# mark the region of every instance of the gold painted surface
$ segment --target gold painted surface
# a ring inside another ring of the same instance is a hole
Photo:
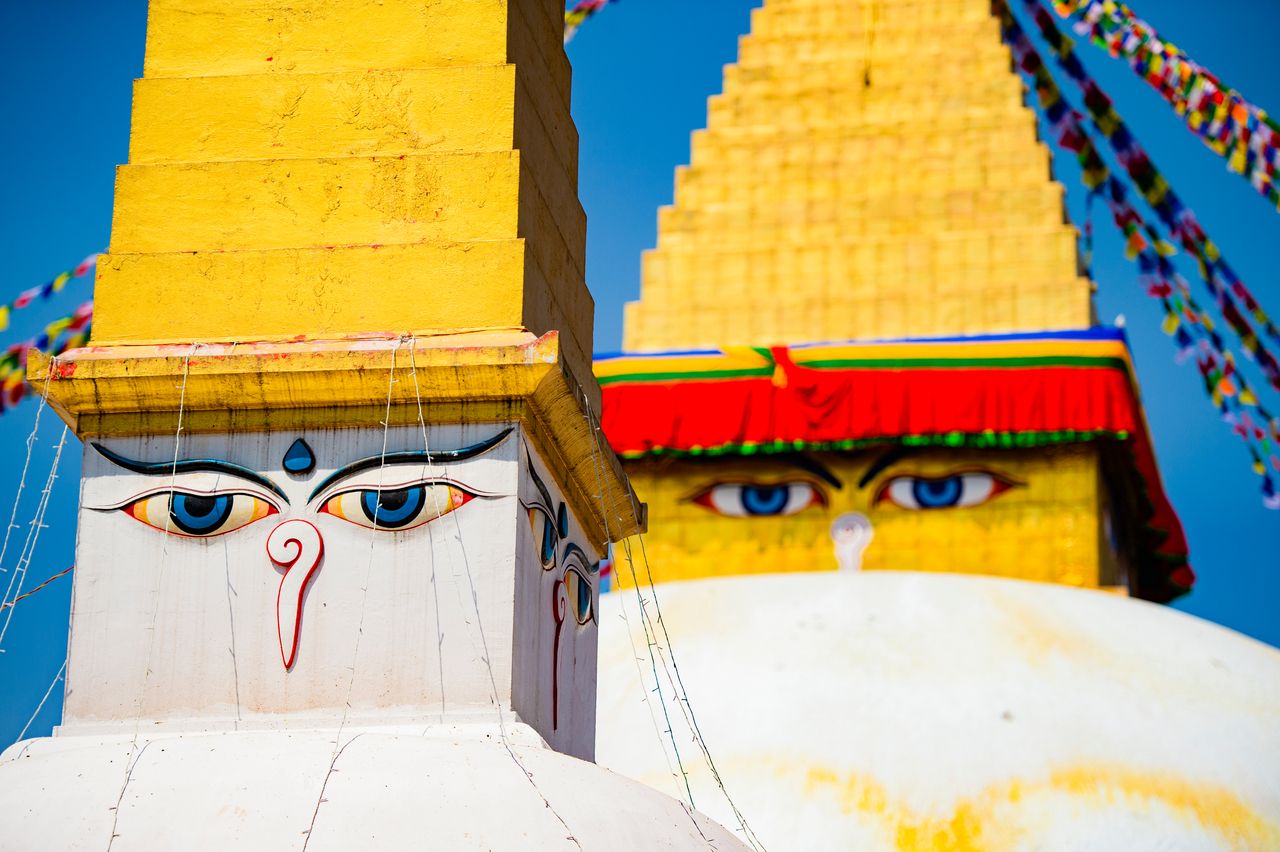
[[[178,430],[214,432],[242,430],[380,426],[383,420],[395,424],[469,422],[521,421],[559,481],[572,483],[564,490],[597,547],[645,529],[645,511],[629,485],[619,462],[585,412],[591,399],[564,367],[557,334],[487,333],[434,339],[359,340],[245,345],[91,347],[52,358],[33,350],[28,358],[32,385],[78,436],[172,433]]]
[[[1090,283],[1077,274],[1076,233],[1063,219],[1062,188],[1050,179],[1047,150],[1036,138],[1034,113],[1022,104],[1022,89],[986,0],[937,0],[933,2],[858,0],[835,5],[817,0],[770,0],[753,12],[751,33],[741,40],[738,63],[725,69],[724,92],[709,100],[707,129],[693,135],[691,163],[676,173],[674,205],[660,211],[658,245],[643,257],[641,299],[626,306],[624,348],[633,351],[736,345],[791,344],[817,340],[976,333],[1088,326],[1091,320]]]
[[[94,338],[102,344],[223,343],[433,333],[489,328],[560,332],[564,359],[580,384],[588,384],[594,306],[584,284],[585,217],[576,197],[577,135],[568,112],[570,74],[562,43],[562,9],[548,0],[385,0],[367,7],[317,0],[228,3],[211,0],[153,0],[149,7],[145,77],[138,82],[130,151],[135,161],[118,172],[111,251],[99,264]]]
[[[857,814],[880,821],[891,846],[903,852],[995,852],[1025,848],[1035,841],[1051,816],[1060,821],[1064,811],[1091,815],[1115,808],[1132,813],[1143,813],[1200,830],[1217,842],[1214,847],[1248,852],[1280,847],[1280,826],[1221,785],[1121,766],[1085,765],[1060,768],[1042,778],[1006,780],[955,802],[949,814],[919,815],[904,803],[896,802],[874,778],[839,772],[819,765],[802,768],[787,760],[776,768],[783,784],[803,783],[806,797],[832,802],[845,814]]]
[[[920,450],[904,455],[860,486],[859,482],[886,450],[809,455],[842,483],[837,488],[802,466],[771,456],[676,460],[625,461],[624,466],[639,497],[649,505],[650,531],[643,541],[655,582],[745,574],[837,569],[830,524],[841,514],[858,511],[870,520],[874,535],[862,558],[863,569],[959,572],[1035,580],[1092,588],[1114,583],[1115,568],[1104,576],[1104,546],[1100,539],[1100,459],[1096,447],[1087,444],[1032,450]],[[888,492],[891,482],[907,477],[939,478],[962,473],[988,473],[1009,486],[980,504],[917,510],[893,504]],[[794,485],[813,489],[814,502],[790,515],[731,517],[697,501],[717,484]],[[620,550],[616,573],[619,586],[632,586],[629,568]]]

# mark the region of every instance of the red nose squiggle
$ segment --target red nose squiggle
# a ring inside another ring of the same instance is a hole
[[[324,545],[320,530],[311,522],[299,519],[288,519],[276,526],[269,536],[266,545],[268,555],[272,562],[286,570],[280,583],[277,600],[277,614],[278,634],[282,660],[286,670],[290,669],[296,656],[299,637],[303,595],[323,556]]]

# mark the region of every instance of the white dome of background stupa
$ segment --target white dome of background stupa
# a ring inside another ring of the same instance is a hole
[[[1174,610],[1106,593],[994,578],[898,572],[775,574],[664,584],[655,589],[690,705],[730,796],[769,850],[898,849],[1264,850],[1280,846],[1280,651]],[[672,773],[649,669],[635,589],[611,593],[602,599],[597,757],[600,764],[671,793],[684,792]],[[737,824],[680,716],[665,674],[663,688],[697,808],[727,825]],[[652,601],[645,607],[658,633]]]

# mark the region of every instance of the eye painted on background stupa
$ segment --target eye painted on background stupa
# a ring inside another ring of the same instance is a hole
[[[299,436],[290,446],[283,457],[282,465],[286,472],[295,475],[305,475],[314,470],[316,463],[314,453],[304,439]]]
[[[269,502],[252,494],[237,492],[205,493],[178,490],[170,491],[166,490],[138,498],[119,508],[131,517],[157,530],[187,537],[211,537],[235,531],[265,517],[278,513],[278,509]]]
[[[995,472],[984,471],[963,471],[941,476],[899,475],[886,480],[877,491],[873,505],[887,503],[907,510],[932,510],[978,506],[1021,484]]]
[[[710,485],[687,499],[691,502],[724,516],[733,517],[764,517],[793,515],[814,506],[825,507],[828,503],[826,494],[817,484],[805,480],[792,480],[774,483],[742,482],[723,482]]]
[[[336,493],[321,504],[319,511],[367,528],[391,531],[399,531],[417,528],[458,509],[479,495],[452,482],[441,480],[426,480],[395,487],[373,488],[356,488]]]

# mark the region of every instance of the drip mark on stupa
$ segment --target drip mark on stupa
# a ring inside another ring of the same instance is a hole
[[[301,438],[297,438],[290,446],[284,456],[282,465],[289,474],[300,475],[311,472],[315,466],[315,460],[314,453],[306,442]]]

